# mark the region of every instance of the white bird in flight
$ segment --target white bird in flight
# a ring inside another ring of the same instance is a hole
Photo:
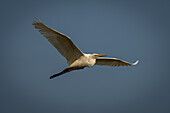
[[[60,53],[62,55],[65,57],[69,65],[68,67],[61,72],[50,77],[50,79],[51,79],[58,76],[71,71],[76,70],[82,69],[86,67],[91,67],[95,65],[115,66],[117,67],[120,66],[128,66],[135,65],[138,63],[138,59],[135,63],[131,63],[115,58],[100,58],[105,56],[107,55],[95,54],[86,54],[81,51],[72,41],[69,37],[49,27],[42,23],[43,22],[39,19],[35,19],[32,24],[33,25],[34,25],[36,29],[38,29],[41,34],[48,39],[48,40]]]

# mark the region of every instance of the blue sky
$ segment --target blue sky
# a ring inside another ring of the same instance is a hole
[[[119,113],[170,113],[170,93],[169,50],[170,12],[170,2],[167,0],[159,0],[155,1],[151,0],[112,0],[94,1],[96,0],[76,1],[61,1],[57,0],[53,1],[16,1],[9,0],[0,2],[1,22],[0,47],[1,53],[0,57],[1,61],[1,76],[0,83],[1,91],[0,95],[1,101],[1,107],[0,112],[11,113],[9,112],[18,113],[51,113],[55,112],[62,113]],[[87,68],[83,70],[71,72],[57,78],[50,80],[50,76],[61,71],[67,66],[66,61],[52,45],[32,26],[32,22],[35,17],[39,17],[45,24],[61,32],[70,37],[77,46],[85,53],[97,53],[106,54],[111,57],[119,58],[129,62],[134,62],[140,60],[138,65],[130,67],[117,67],[95,66],[91,68]]]

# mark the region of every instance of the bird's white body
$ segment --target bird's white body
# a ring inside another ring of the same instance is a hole
[[[72,41],[69,37],[51,28],[50,28],[41,22],[40,20],[36,19],[33,23],[33,24],[37,30],[38,29],[41,34],[46,37],[51,44],[65,57],[69,65],[69,67],[65,69],[61,72],[50,77],[50,79],[65,73],[69,72],[73,70],[83,69],[85,67],[91,67],[95,65],[116,66],[126,66],[135,65],[139,62],[137,60],[135,63],[131,63],[115,58],[99,58],[107,55],[91,54],[84,54]]]
[[[91,67],[95,65],[96,61],[96,58],[92,55],[94,54],[85,54],[78,59],[73,62],[69,67]]]

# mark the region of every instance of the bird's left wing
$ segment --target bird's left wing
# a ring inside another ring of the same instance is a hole
[[[115,58],[97,58],[96,60],[96,64],[94,65],[100,65],[113,66],[117,67],[122,66],[126,66],[135,65],[139,62],[137,60],[135,63],[131,63]]]
[[[69,65],[77,59],[84,55],[77,47],[72,41],[70,38],[63,34],[51,28],[50,28],[41,22],[40,20],[36,19],[35,19],[32,24],[33,25],[34,25],[36,29],[38,29],[41,34],[46,37],[51,44],[66,58],[68,63],[69,63]]]

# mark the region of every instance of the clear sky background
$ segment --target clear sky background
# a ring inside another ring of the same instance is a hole
[[[80,1],[69,0],[41,1],[30,0],[26,1],[12,0],[1,0],[0,5],[1,22],[0,29],[0,49],[1,53],[0,58],[0,69],[1,73],[0,86],[0,112],[3,113],[170,113],[170,73],[169,69],[170,57],[169,51],[170,33],[170,0],[164,0],[106,0],[88,0]],[[78,71],[74,71],[54,79],[50,80],[50,76],[61,71],[68,66],[65,59],[59,53],[32,25],[32,22],[35,17],[39,17],[45,24],[69,36],[82,51],[86,53],[97,53],[106,54],[111,57],[119,58],[129,62],[134,62],[139,59],[140,61],[138,65],[130,67],[118,67],[96,66]]]

